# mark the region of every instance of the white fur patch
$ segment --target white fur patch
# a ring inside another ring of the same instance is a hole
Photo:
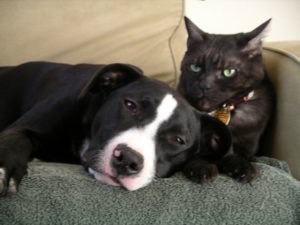
[[[6,173],[4,168],[0,168],[0,180],[2,180],[6,177],[5,176]]]
[[[18,193],[17,192],[17,188],[15,180],[12,178],[9,180],[8,192],[12,194]]]
[[[81,159],[84,159],[84,155],[88,149],[90,144],[90,140],[88,139],[84,139],[82,145],[80,149],[80,155]]]
[[[4,181],[6,173],[5,169],[4,168],[0,168],[0,193],[3,191],[4,187]]]
[[[6,175],[6,170],[4,168],[0,168],[0,192],[2,192],[5,187],[4,186],[5,182],[4,182]],[[8,188],[7,192],[13,194],[15,194],[17,191],[16,183],[14,179],[12,178],[10,178],[9,181]]]
[[[167,94],[163,99],[159,105],[156,112],[156,116],[152,122],[141,128],[134,127],[119,134],[110,140],[104,148],[103,153],[100,157],[100,165],[103,167],[98,170],[103,172],[102,174],[96,173],[92,171],[96,179],[103,181],[108,184],[118,185],[112,180],[106,181],[115,175],[112,167],[111,169],[111,162],[113,151],[117,145],[122,144],[126,144],[126,145],[142,155],[144,159],[144,167],[137,175],[118,178],[118,181],[122,186],[131,191],[136,190],[145,186],[150,183],[153,179],[155,175],[156,165],[156,161],[155,136],[161,124],[169,119],[172,115],[174,111],[178,104],[174,97],[170,94]]]

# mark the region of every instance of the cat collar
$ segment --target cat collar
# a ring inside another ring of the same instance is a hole
[[[225,124],[228,125],[230,121],[231,117],[231,112],[240,104],[249,101],[254,95],[254,91],[251,91],[245,96],[241,99],[237,101],[229,101],[229,103],[225,103],[218,109],[209,113],[209,115],[210,115],[220,120]]]

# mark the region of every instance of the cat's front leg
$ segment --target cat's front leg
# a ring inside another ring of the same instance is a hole
[[[230,154],[221,159],[218,163],[218,168],[220,172],[221,173],[233,178],[234,179],[240,182],[244,183],[248,183],[254,179],[258,174],[258,172],[256,168],[251,162],[251,160],[246,159],[236,154]]]
[[[204,160],[200,159],[194,159],[186,164],[183,170],[183,172],[186,177],[194,182],[199,183],[204,183],[213,181],[217,176],[218,174],[218,169],[216,165],[208,162]]]
[[[253,163],[251,163],[255,161],[255,155],[258,147],[258,143],[260,135],[258,133],[252,132],[253,133],[246,132],[246,135],[236,132],[234,132],[233,137],[233,143],[232,148],[228,154],[226,155],[217,163],[220,173],[227,175],[240,182],[244,183],[248,183],[251,181],[259,174],[257,169]],[[239,130],[241,129],[236,129]]]

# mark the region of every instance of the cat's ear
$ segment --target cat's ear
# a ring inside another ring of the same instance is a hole
[[[243,47],[242,51],[248,53],[250,58],[255,56],[256,55],[261,53],[262,49],[262,40],[266,35],[271,19],[270,19],[265,22],[250,32],[246,33],[243,35],[243,39],[246,41],[246,45],[244,46]]]
[[[185,17],[184,18],[185,24],[188,35],[188,39],[187,42],[188,47],[196,43],[198,43],[202,41],[206,38],[206,33],[197,27],[189,18]]]

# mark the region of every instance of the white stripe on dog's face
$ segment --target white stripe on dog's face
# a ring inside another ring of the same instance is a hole
[[[120,133],[109,141],[107,145],[104,148],[103,153],[100,157],[100,162],[101,168],[98,170],[103,172],[101,174],[97,173],[96,179],[101,180],[108,180],[105,178],[115,177],[115,172],[111,165],[112,156],[113,152],[117,145],[121,144],[125,144],[129,147],[143,156],[144,160],[144,166],[142,170],[137,174],[133,176],[119,177],[118,181],[122,186],[131,191],[144,187],[152,181],[155,175],[156,165],[156,149],[155,137],[158,130],[161,124],[169,119],[172,115],[178,103],[175,99],[171,94],[167,94],[163,99],[157,108],[156,112],[156,116],[152,122],[141,128],[137,128],[135,127]]]

